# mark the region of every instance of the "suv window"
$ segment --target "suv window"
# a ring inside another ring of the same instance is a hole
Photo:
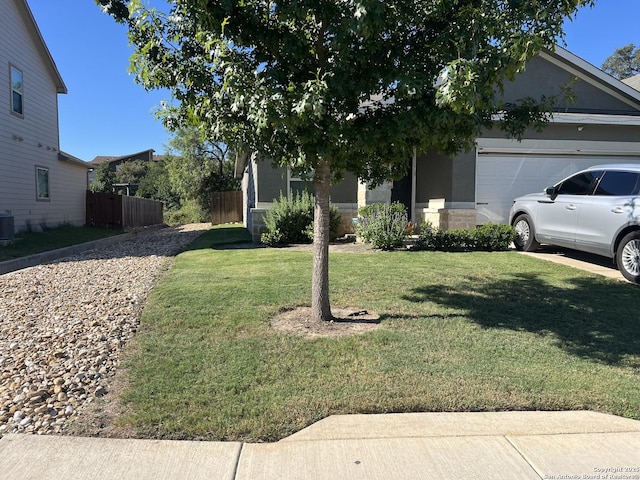
[[[595,192],[595,195],[610,196],[626,196],[637,195],[640,178],[640,174],[636,172],[612,171],[606,171]]]
[[[574,195],[590,195],[596,182],[601,175],[603,171],[589,171],[577,174],[567,179],[557,186],[556,190],[557,194]]]

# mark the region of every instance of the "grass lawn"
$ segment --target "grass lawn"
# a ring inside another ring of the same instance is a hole
[[[356,307],[379,312],[383,323],[377,331],[351,337],[308,339],[281,334],[270,328],[269,320],[279,309],[309,304],[312,253],[282,249],[232,249],[219,245],[222,236],[244,235],[238,227],[208,231],[180,256],[152,295],[126,362],[131,385],[122,397],[132,412],[119,420],[142,436],[164,438],[263,441],[278,440],[330,414],[429,411],[476,411],[589,409],[640,419],[640,322],[637,310],[640,288],[511,252],[491,253],[394,252],[362,254],[337,253],[331,255],[332,301],[333,307]]]
[[[16,242],[6,245],[0,245],[0,261],[4,261],[82,243],[120,234],[124,233],[119,230],[90,227],[60,226],[56,228],[50,229],[40,232],[22,232],[15,235]]]

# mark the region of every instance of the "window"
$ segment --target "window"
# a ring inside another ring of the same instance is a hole
[[[313,176],[313,171],[311,174],[307,174],[305,177],[299,176],[290,169],[289,170],[288,178],[290,197],[296,194],[300,194],[306,191],[313,195],[315,191]]]
[[[592,193],[595,183],[601,175],[603,171],[588,171],[573,176],[562,182],[557,188],[557,194],[572,195],[588,195]]]
[[[11,109],[12,113],[19,115],[23,115],[23,96],[24,92],[23,85],[23,76],[22,72],[11,65],[10,70],[11,94]]]
[[[49,170],[48,168],[36,166],[36,185],[37,201],[46,201],[50,200],[49,179]]]
[[[605,196],[629,196],[638,194],[638,185],[640,178],[639,173],[619,171],[607,171],[597,187],[595,194]]]

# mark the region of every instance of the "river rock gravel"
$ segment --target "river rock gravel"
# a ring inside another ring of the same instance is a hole
[[[52,263],[34,267],[0,276],[0,437],[7,433],[25,433],[48,434],[60,433],[67,421],[95,398],[107,394],[107,379],[114,374],[123,348],[137,329],[146,298],[160,276],[168,267],[173,256],[209,228],[209,224],[193,224],[184,226],[158,229],[115,244],[109,247],[90,251]]]

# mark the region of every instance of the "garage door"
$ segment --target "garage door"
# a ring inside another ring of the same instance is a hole
[[[537,154],[533,153],[517,154],[488,153],[477,155],[476,166],[476,200],[477,220],[478,224],[493,223],[507,223],[510,206],[514,198],[524,194],[541,192],[547,187],[580,170],[595,165],[609,163],[640,163],[640,157],[625,156],[621,157],[609,155],[579,155]]]

